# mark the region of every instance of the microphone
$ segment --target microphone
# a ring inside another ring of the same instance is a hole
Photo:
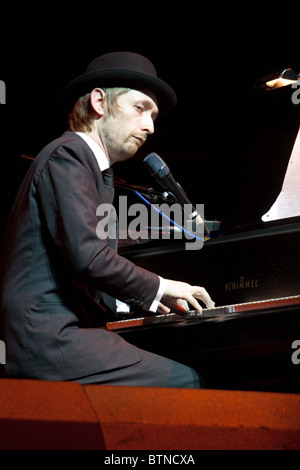
[[[179,184],[175,180],[168,167],[159,155],[155,153],[152,153],[145,157],[143,161],[145,165],[151,176],[155,178],[159,184],[163,186],[166,190],[172,193],[183,208],[186,213],[190,219],[194,221],[198,225],[204,224],[204,235],[209,238],[210,233],[200,214],[198,213],[189,200],[186,194]],[[192,209],[188,211],[187,208]]]

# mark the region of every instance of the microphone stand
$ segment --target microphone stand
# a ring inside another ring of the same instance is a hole
[[[126,189],[131,191],[140,193],[152,202],[155,203],[158,199],[162,199],[167,202],[171,203],[177,202],[177,200],[173,194],[169,192],[166,191],[163,193],[156,191],[152,188],[130,184],[119,178],[115,177],[114,180],[115,187]]]

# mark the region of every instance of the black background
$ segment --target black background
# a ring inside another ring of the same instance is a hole
[[[131,4],[105,6],[96,4],[71,6],[62,10],[51,5],[32,9],[27,5],[5,14],[3,20],[8,26],[1,31],[1,58],[0,79],[6,82],[6,104],[0,106],[1,139],[0,144],[1,166],[1,227],[5,222],[15,193],[27,169],[27,164],[20,156],[24,154],[34,157],[44,145],[61,134],[66,128],[66,118],[62,104],[62,91],[68,82],[81,73],[92,59],[104,53],[123,50],[138,52],[148,57],[155,65],[159,76],[173,87],[178,97],[178,105],[170,114],[158,120],[155,133],[134,159],[116,166],[115,173],[130,183],[157,187],[144,168],[141,159],[151,151],[158,152],[167,163],[176,179],[182,185],[193,204],[204,203],[206,219],[220,219],[227,227],[259,221],[262,214],[268,210],[279,192],[299,124],[300,105],[292,104],[290,87],[270,92],[254,90],[253,83],[264,74],[289,67],[300,73],[299,42],[297,35],[297,11],[291,7],[269,8],[263,14],[259,6],[233,7],[211,4],[207,11],[198,3],[162,8],[163,4],[139,5]]]

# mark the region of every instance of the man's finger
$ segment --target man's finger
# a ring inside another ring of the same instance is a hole
[[[157,310],[157,313],[161,314],[165,314],[170,313],[170,308],[166,306],[159,302]]]
[[[191,308],[200,312],[202,312],[202,308],[197,300],[191,295],[192,296],[187,296],[186,301],[187,299],[187,301],[190,305],[192,307],[194,308]]]
[[[192,286],[192,296],[200,300],[204,303],[207,308],[214,308],[215,304],[206,290],[202,287],[196,286]]]

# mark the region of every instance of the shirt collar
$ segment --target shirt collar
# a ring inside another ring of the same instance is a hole
[[[87,144],[90,148],[94,154],[100,169],[102,171],[106,170],[110,166],[107,158],[104,152],[101,148],[100,145],[87,135],[81,132],[76,132],[76,134],[80,136]]]

